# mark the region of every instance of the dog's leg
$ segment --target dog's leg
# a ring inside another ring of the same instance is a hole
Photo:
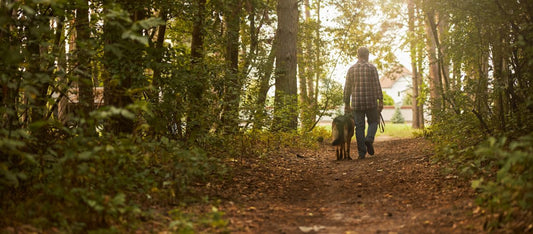
[[[345,144],[344,141],[341,145],[341,155],[340,160],[341,160],[345,159],[346,155],[345,154]]]
[[[346,144],[346,150],[347,148],[346,153],[346,159],[348,160],[352,160],[352,158],[350,156],[350,143],[351,143],[349,139],[345,144]]]
[[[341,147],[340,151],[341,151],[340,159],[341,161],[344,157],[344,145],[342,142]]]

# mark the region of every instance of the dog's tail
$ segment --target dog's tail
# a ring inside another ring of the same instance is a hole
[[[334,119],[332,123],[332,139],[333,137],[332,145],[335,146],[344,143],[344,126],[345,122],[343,118],[344,117],[339,116]]]

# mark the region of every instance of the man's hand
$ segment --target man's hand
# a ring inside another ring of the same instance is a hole
[[[383,109],[383,100],[378,100],[378,111],[381,113]]]

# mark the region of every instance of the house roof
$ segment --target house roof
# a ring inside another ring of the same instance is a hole
[[[392,88],[392,87],[399,79],[400,78],[406,76],[412,76],[412,73],[406,68],[402,65],[399,65],[399,66],[390,70],[383,75],[380,79],[380,83],[382,88]]]

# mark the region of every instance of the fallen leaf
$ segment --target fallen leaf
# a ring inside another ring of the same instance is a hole
[[[299,226],[300,231],[304,232],[305,233],[311,232],[312,231],[317,232],[321,230],[326,228],[325,226],[319,225],[315,225],[311,226]]]

